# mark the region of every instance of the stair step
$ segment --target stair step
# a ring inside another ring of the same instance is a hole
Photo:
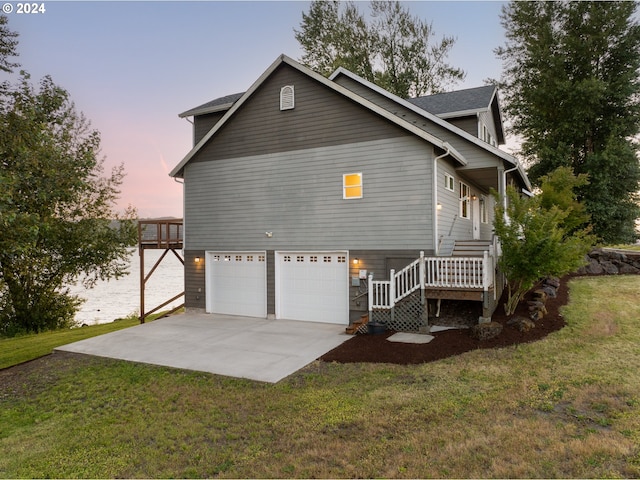
[[[354,335],[362,325],[364,325],[369,322],[369,318],[368,314],[365,314],[361,316],[360,320],[357,321],[345,328],[345,333],[352,335]]]

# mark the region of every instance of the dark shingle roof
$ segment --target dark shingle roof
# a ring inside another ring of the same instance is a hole
[[[246,93],[242,92],[229,95],[223,96],[191,109],[179,114],[179,117],[184,117],[208,113],[228,108]]]
[[[462,112],[485,109],[489,108],[495,93],[496,86],[491,85],[480,87],[414,98],[408,98],[407,101],[435,115],[443,115],[449,113]]]

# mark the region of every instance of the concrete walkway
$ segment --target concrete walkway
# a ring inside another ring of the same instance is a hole
[[[222,375],[274,383],[292,374],[350,338],[344,331],[344,326],[330,324],[285,320],[271,320],[212,314],[181,314],[59,347],[55,350],[100,356],[185,369],[201,371]]]

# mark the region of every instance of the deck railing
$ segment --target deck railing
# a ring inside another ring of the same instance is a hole
[[[156,248],[160,249],[169,248],[182,248],[184,232],[182,219],[157,219],[153,220],[140,220],[138,223],[138,228],[139,244],[140,248]]]
[[[417,290],[426,288],[443,289],[467,289],[487,291],[493,286],[494,257],[485,251],[482,257],[425,257],[424,252],[420,252],[420,258],[398,272],[390,271],[390,280],[374,281],[371,274],[368,279],[369,303],[369,311],[376,309],[391,309],[401,300]]]

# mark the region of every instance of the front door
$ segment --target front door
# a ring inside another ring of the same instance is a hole
[[[472,236],[473,240],[480,240],[480,203],[479,198],[476,196],[471,198],[471,205],[472,213],[471,211],[472,221]]]

